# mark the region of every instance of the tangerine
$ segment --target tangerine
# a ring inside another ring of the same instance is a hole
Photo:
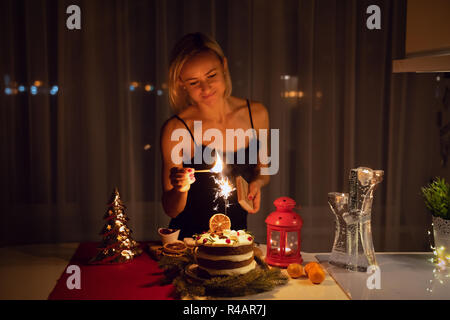
[[[316,262],[311,262],[307,264],[306,264],[304,268],[304,269],[307,275],[309,273],[312,268],[317,268],[317,267],[321,268],[319,264]]]
[[[305,275],[304,270],[301,264],[296,263],[292,263],[288,265],[287,270],[288,273],[291,278],[297,278],[301,276]]]
[[[231,222],[229,217],[223,214],[219,213],[215,214],[210,218],[209,223],[209,227],[212,232],[222,232],[222,231],[227,229],[231,229]]]
[[[320,266],[318,267],[311,268],[308,274],[308,277],[313,284],[319,284],[323,282],[325,278],[325,273],[321,267]]]

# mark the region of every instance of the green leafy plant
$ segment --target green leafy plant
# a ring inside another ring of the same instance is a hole
[[[436,177],[429,185],[421,188],[423,197],[424,197],[426,206],[429,209],[433,216],[442,218],[450,221],[450,185],[442,178]]]

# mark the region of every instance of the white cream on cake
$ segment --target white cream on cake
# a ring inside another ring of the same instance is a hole
[[[243,230],[236,231],[227,229],[223,231],[223,238],[216,234],[212,234],[209,232],[204,233],[198,236],[196,241],[198,245],[213,246],[219,246],[230,247],[236,246],[251,245],[253,242],[253,236]]]

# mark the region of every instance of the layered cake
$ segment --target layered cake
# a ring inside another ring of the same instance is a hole
[[[224,229],[206,232],[200,235],[195,236],[197,248],[195,252],[196,260],[200,270],[206,272],[211,276],[227,276],[244,274],[254,269],[256,265],[254,258],[253,242],[254,242],[253,236],[244,230],[237,230]]]

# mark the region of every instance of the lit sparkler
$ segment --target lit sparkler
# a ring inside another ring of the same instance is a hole
[[[230,182],[228,178],[223,177],[222,173],[223,169],[223,163],[218,153],[216,153],[216,160],[215,165],[210,169],[206,172],[220,173],[220,178],[212,177],[217,185],[218,186],[216,190],[215,200],[217,200],[219,197],[224,199],[225,204],[224,213],[226,215],[226,211],[229,206],[228,199],[231,194],[235,189]],[[198,172],[200,171],[195,171]]]

